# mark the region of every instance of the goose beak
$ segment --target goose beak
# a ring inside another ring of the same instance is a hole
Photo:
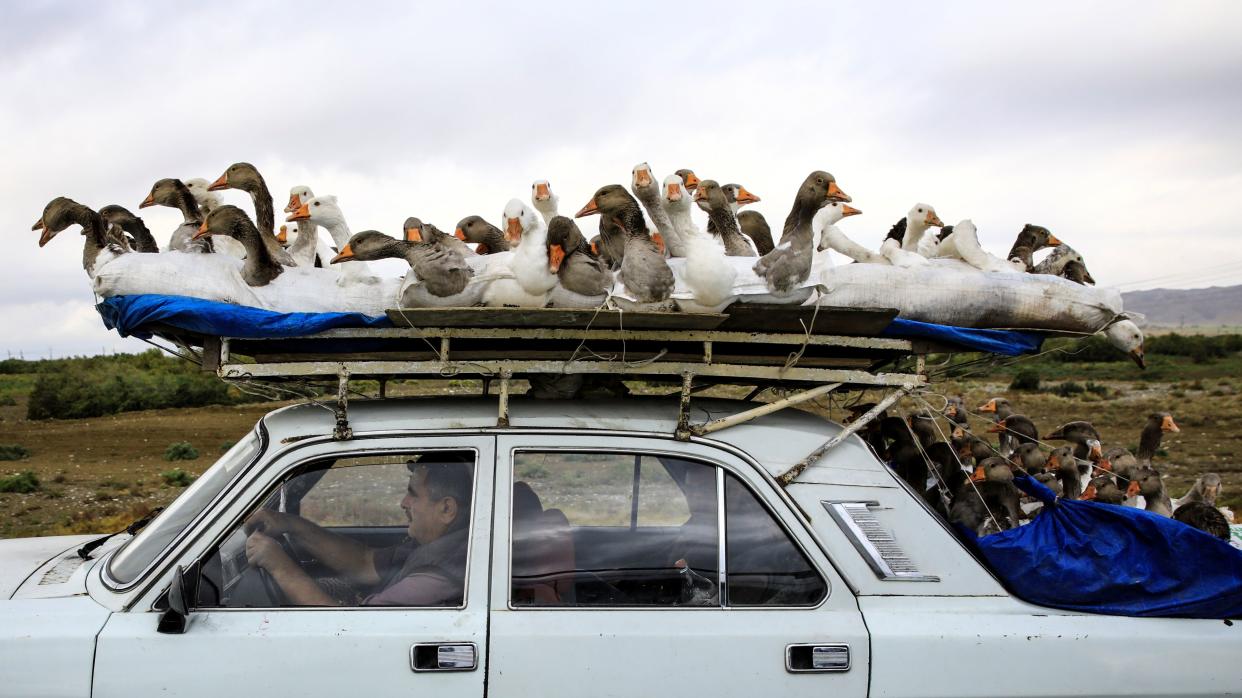
[[[593,255],[597,257],[600,255],[599,243],[594,241],[590,243],[590,248]]]
[[[959,426],[954,429],[952,433],[952,437],[959,439],[965,438],[966,434],[965,430]]]
[[[152,192],[140,203],[139,208],[144,208],[149,207],[155,205],[154,197]]]
[[[1094,465],[1097,469],[1103,472],[1112,472],[1113,468],[1110,461],[1102,458]]]
[[[41,217],[32,225],[31,230],[34,231],[42,230],[46,227],[42,217]]]
[[[675,184],[670,184],[666,186],[666,197],[669,202],[681,201],[681,188]]]
[[[655,232],[651,234],[651,238],[653,242],[661,253],[664,254],[666,250],[666,246],[662,236],[659,232]]]
[[[706,199],[706,193],[705,195],[703,188],[695,188],[692,200],[696,202]]]
[[[652,179],[650,171],[647,167],[641,167],[636,169],[634,175],[634,182],[636,187],[647,187],[652,183]]]
[[[218,179],[208,186],[208,191],[215,191],[229,188],[227,173],[227,171],[218,178]]]
[[[535,185],[535,201],[542,201],[549,200],[551,196],[550,187],[548,183],[544,182],[540,182]]]
[[[1097,495],[1097,490],[1093,484],[1088,484],[1087,488],[1084,491],[1080,497],[1080,500],[1091,501],[1095,499]]]
[[[464,232],[462,228],[458,227],[454,231],[454,237],[466,243],[466,237]]]
[[[943,223],[936,213],[932,211],[929,211],[926,217],[926,221],[927,225],[935,227],[942,227],[945,225]]]
[[[286,207],[285,206],[284,212],[289,213],[295,212],[302,206],[299,195],[291,194]]]
[[[417,227],[404,228],[404,234],[406,242],[420,243],[422,242],[421,229]]]
[[[334,264],[340,262],[354,259],[355,255],[348,242],[337,255],[330,260],[330,264]]]
[[[286,245],[288,241],[287,225],[281,225],[277,234],[276,238],[278,242],[282,245]]]
[[[552,244],[549,249],[549,271],[554,274],[559,272],[562,263],[566,255],[563,247],[559,244]]]
[[[304,220],[308,220],[310,218],[309,207],[309,203],[303,204],[294,212],[285,219],[289,222]]]
[[[1140,485],[1138,480],[1131,480],[1126,490],[1125,495],[1127,498],[1136,496],[1140,494]]]
[[[976,482],[984,481],[986,479],[986,475],[983,466],[977,466],[972,474],[970,478],[971,481]]]
[[[994,398],[976,409],[980,412],[988,412],[995,413],[997,409],[996,405],[996,401]]]
[[[522,234],[522,228],[520,218],[507,218],[506,227],[506,236],[510,241],[515,243],[520,242]]]
[[[761,198],[751,193],[744,188],[739,186],[736,199],[739,206],[755,203],[761,201]]]
[[[1145,369],[1145,361],[1143,348],[1139,347],[1130,351],[1129,355],[1140,369]]]
[[[1091,444],[1089,454],[1089,458],[1096,460],[1103,460],[1103,454],[1101,446],[1098,442]]]
[[[1047,241],[1048,246],[1053,246],[1053,247],[1062,245],[1064,243],[1054,236],[1050,234]]]
[[[1171,416],[1164,416],[1161,426],[1161,430],[1163,433],[1180,432],[1180,428],[1176,425]]]
[[[693,173],[688,173],[684,181],[684,186],[689,191],[695,191],[701,180]]]
[[[192,238],[192,240],[197,240],[207,236],[210,236],[211,234],[208,229],[208,225],[206,221],[203,221],[195,234]]]
[[[583,207],[575,214],[575,218],[580,218],[591,215],[599,214],[600,212],[598,205],[594,197]]]
[[[827,196],[828,200],[833,201],[845,202],[847,203],[852,201],[852,198],[843,192],[838,186],[835,181],[830,181],[828,185]]]
[[[42,217],[32,226],[32,230],[43,230],[39,240],[39,246],[42,247],[56,235],[56,233],[47,228]]]
[[[1007,430],[1005,426],[1003,421],[995,424],[988,428],[987,433],[1001,433]]]
[[[854,215],[859,215],[863,213],[862,211],[851,206],[847,205],[843,205],[842,209],[842,213],[843,217],[846,217]],[[951,416],[956,416],[956,408],[954,408],[954,412]]]
[[[1055,471],[1060,469],[1060,461],[1059,456],[1053,455],[1047,459],[1046,467],[1048,470]]]

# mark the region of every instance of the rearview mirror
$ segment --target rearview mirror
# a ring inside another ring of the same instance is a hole
[[[183,634],[188,624],[189,611],[196,597],[197,584],[200,570],[200,563],[196,561],[187,570],[178,565],[174,573],[172,581],[165,596],[167,608],[161,616],[157,628],[158,632],[168,634]]]

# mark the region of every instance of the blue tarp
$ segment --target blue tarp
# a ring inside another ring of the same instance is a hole
[[[355,313],[280,313],[254,308],[181,296],[151,295],[111,296],[97,306],[106,326],[124,336],[150,337],[150,325],[160,323],[207,335],[247,338],[276,338],[302,336],[333,328],[364,327],[382,328],[393,326],[386,317],[373,317]],[[896,319],[882,334],[888,337],[930,339],[959,346],[965,349],[1014,356],[1039,350],[1043,336],[1034,332],[968,329],[900,319]]]
[[[1046,503],[1044,510],[1029,524],[973,540],[970,531],[961,532],[1013,594],[1031,603],[1054,608],[1114,615],[1221,619],[1242,617],[1242,551],[1219,539],[1183,523],[1139,509],[1087,501],[1058,500],[1053,492],[1028,476],[1018,476],[1014,482],[1020,489]]]

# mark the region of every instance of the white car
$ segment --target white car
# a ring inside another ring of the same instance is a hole
[[[351,439],[335,440],[333,412],[311,404],[275,410],[137,535],[115,537],[82,558],[76,550],[93,536],[0,541],[0,694],[7,696],[533,696],[886,696],[1223,695],[1242,691],[1242,629],[1227,621],[1108,617],[1036,607],[1012,597],[920,500],[853,435],[783,488],[775,478],[843,429],[808,413],[785,410],[687,441],[673,439],[679,415],[677,399],[512,401],[507,426],[498,427],[495,399],[436,398],[354,402],[350,407]],[[753,407],[754,403],[696,399],[692,416],[716,419]]]

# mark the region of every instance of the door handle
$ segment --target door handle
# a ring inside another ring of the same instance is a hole
[[[785,664],[787,672],[796,673],[844,672],[850,670],[850,649],[848,644],[840,643],[828,643],[824,644],[795,644],[787,645],[786,650]]]
[[[449,643],[422,643],[413,645],[410,652],[411,669],[416,672],[442,671],[474,671],[478,665],[477,648],[474,643]]]

